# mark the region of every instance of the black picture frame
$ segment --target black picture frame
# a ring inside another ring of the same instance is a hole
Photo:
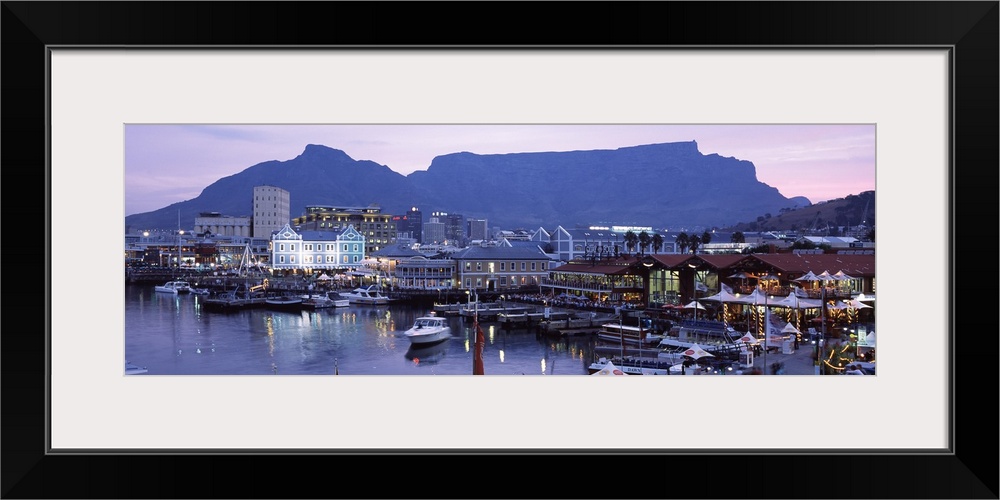
[[[985,285],[981,272],[992,268],[998,207],[998,2],[711,2],[437,3],[409,2],[4,2],[2,7],[3,147],[0,154],[10,185],[23,193],[5,206],[8,225],[38,234],[49,230],[50,212],[47,130],[47,46],[369,46],[503,46],[706,47],[951,47],[952,75],[950,261],[952,266],[950,315],[955,335],[982,339],[953,342],[952,454],[708,454],[696,457],[641,455],[594,463],[594,456],[456,454],[419,457],[378,453],[347,457],[287,454],[55,455],[47,454],[47,331],[52,312],[48,299],[52,276],[7,268],[16,293],[7,295],[7,328],[2,337],[3,440],[2,493],[4,498],[298,498],[313,497],[448,498],[557,496],[573,498],[998,498],[996,375],[996,291],[984,290],[985,304],[960,302],[953,293],[974,294]],[[749,462],[777,471],[805,468],[815,473],[792,473],[775,480],[740,478],[735,475]],[[406,464],[450,459],[442,476],[412,479]],[[36,262],[42,246],[5,245],[6,262]],[[988,237],[986,266],[973,253],[975,235]],[[37,198],[46,200],[45,210],[37,209]],[[311,475],[318,463],[326,473]],[[22,280],[35,289],[21,292]],[[699,479],[684,487],[684,477]]]

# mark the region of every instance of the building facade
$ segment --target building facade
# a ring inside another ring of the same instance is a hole
[[[397,241],[397,227],[392,214],[384,214],[379,206],[375,204],[365,207],[306,206],[306,214],[294,219],[292,223],[299,231],[341,231],[352,225],[365,239],[365,254],[372,253],[389,246],[396,245]]]
[[[195,218],[194,231],[196,235],[209,236],[227,236],[250,237],[252,233],[252,217],[236,217],[224,215],[217,212],[204,212]]]
[[[263,185],[254,187],[253,198],[253,229],[252,236],[259,238],[270,238],[272,233],[281,229],[290,222],[290,195],[288,191],[274,186]]]
[[[276,270],[350,269],[361,267],[365,253],[365,237],[351,226],[339,231],[297,231],[287,224],[272,235],[270,254],[270,266]]]
[[[490,239],[490,234],[487,219],[468,219],[467,223],[468,227],[468,238],[471,240],[475,240],[484,241]]]
[[[418,243],[423,243],[423,225],[422,212],[416,207],[412,207],[409,211],[402,215],[396,215],[392,217],[392,221],[396,224],[397,234],[402,235],[409,233],[409,238]]]
[[[537,287],[549,273],[550,257],[536,247],[532,248],[488,245],[468,247],[450,255],[455,264],[455,287],[460,289],[493,291],[533,286]]]

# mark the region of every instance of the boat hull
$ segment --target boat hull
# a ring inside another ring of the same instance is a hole
[[[411,344],[424,346],[439,343],[447,340],[452,337],[450,329],[446,329],[428,333],[415,334],[407,332],[405,335]]]

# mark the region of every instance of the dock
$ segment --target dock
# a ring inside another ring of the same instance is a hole
[[[606,315],[596,316],[584,317],[566,317],[562,319],[550,319],[539,324],[539,329],[541,333],[552,336],[569,336],[595,334],[602,329],[602,326],[606,323],[617,319],[617,316],[610,316]]]

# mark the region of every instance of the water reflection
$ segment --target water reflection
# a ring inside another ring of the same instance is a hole
[[[201,296],[156,294],[150,286],[126,285],[123,358],[148,368],[148,375],[334,375],[386,375],[471,374],[474,331],[474,321],[459,317],[448,317],[454,338],[444,343],[414,350],[402,334],[418,316],[428,313],[427,308],[402,305],[380,306],[355,306],[312,311],[292,312],[257,309],[222,312],[203,309]],[[585,337],[570,340],[545,337],[526,329],[507,330],[494,323],[481,323],[487,339],[484,355],[487,375],[538,374],[584,375],[593,355],[593,340]]]
[[[435,364],[439,362],[446,356],[451,340],[427,346],[417,346],[411,345],[404,355],[406,359],[413,361],[415,365],[424,364]]]

